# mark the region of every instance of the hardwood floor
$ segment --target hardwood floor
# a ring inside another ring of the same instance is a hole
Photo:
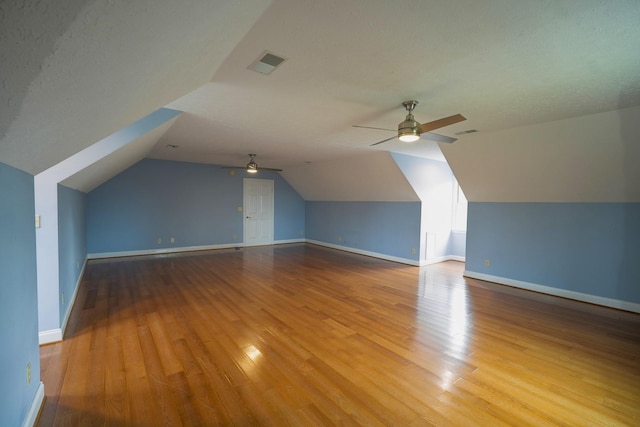
[[[463,263],[449,262],[418,268],[309,245],[298,244],[151,257],[142,257],[88,262],[63,342],[41,347],[41,375],[47,392],[39,426],[322,425],[412,426],[429,425],[640,425],[640,315],[520,290],[462,277]]]

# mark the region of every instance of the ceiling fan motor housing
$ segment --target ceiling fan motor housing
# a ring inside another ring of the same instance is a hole
[[[398,125],[398,136],[401,141],[406,142],[414,142],[418,140],[420,136],[420,133],[418,129],[421,123],[416,122],[412,113],[415,107],[418,103],[418,101],[412,100],[402,102],[402,104],[408,113],[404,121]]]
[[[398,136],[401,140],[408,137],[408,139],[417,140],[420,135],[418,128],[420,124],[416,121],[410,112],[406,117],[406,119],[398,125]],[[412,135],[415,138],[411,138]]]
[[[249,154],[250,158],[250,162],[247,164],[246,171],[250,173],[256,173],[258,170],[258,166],[256,162],[255,163],[255,158],[256,154]]]

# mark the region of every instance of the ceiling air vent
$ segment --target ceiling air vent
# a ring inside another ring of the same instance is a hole
[[[268,75],[286,60],[286,59],[267,51],[265,51],[260,55],[258,59],[251,64],[248,69],[255,71],[262,74]]]
[[[473,133],[478,132],[476,129],[469,129],[471,130],[467,130],[455,133],[455,135],[460,135]]]

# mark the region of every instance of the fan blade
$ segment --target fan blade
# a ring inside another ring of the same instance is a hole
[[[460,114],[456,114],[451,116],[433,121],[419,125],[418,129],[421,134],[427,132],[453,124],[466,120],[466,118]]]
[[[452,143],[456,141],[458,139],[450,137],[433,133],[429,132],[425,132],[420,135],[421,140],[422,139],[439,142],[448,143]]]
[[[378,130],[390,131],[397,132],[397,129],[391,129],[374,127],[357,125],[352,125],[352,127],[361,128],[371,129]]]
[[[383,143],[397,138],[397,135],[375,143],[370,145],[371,146],[375,146]]]
[[[237,169],[246,170],[247,168],[247,166],[245,165],[243,166],[223,166],[220,168],[225,169]],[[262,170],[269,171],[276,171],[281,172],[284,170],[275,168],[258,167],[257,169],[258,171]]]

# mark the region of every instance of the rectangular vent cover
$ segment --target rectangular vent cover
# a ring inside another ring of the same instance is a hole
[[[467,130],[455,133],[455,135],[460,135],[472,133],[479,132],[475,129],[470,129],[472,130]]]
[[[274,71],[281,64],[286,61],[286,59],[270,52],[266,51],[260,55],[258,59],[251,64],[248,69],[255,71],[259,73],[267,75]]]

